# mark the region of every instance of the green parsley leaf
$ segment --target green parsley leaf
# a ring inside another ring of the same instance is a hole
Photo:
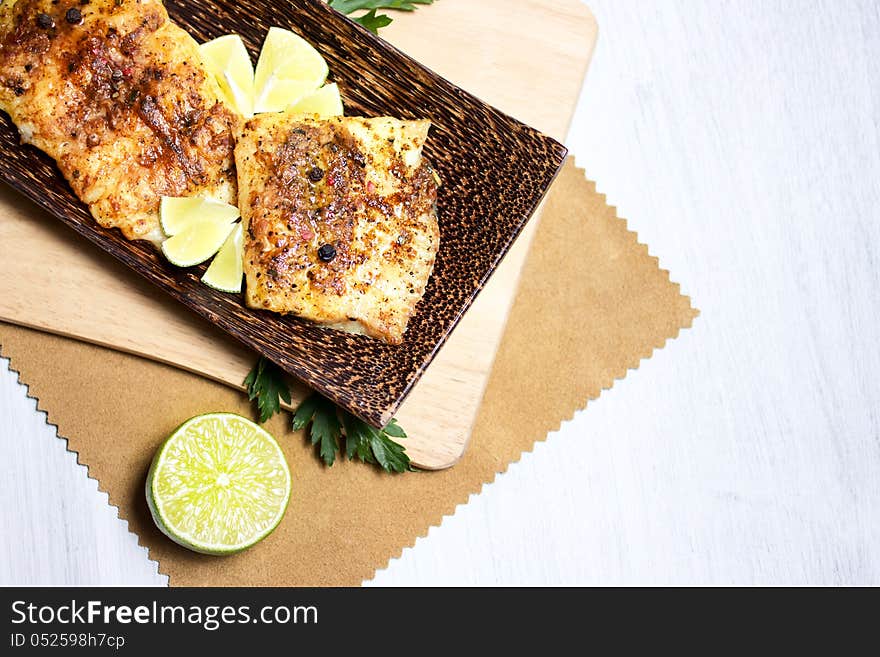
[[[261,356],[259,360],[243,382],[247,389],[248,396],[251,401],[256,400],[259,411],[259,423],[264,423],[281,410],[281,401],[291,404],[291,393],[283,373],[277,366]]]
[[[312,444],[319,446],[319,453],[325,464],[329,467],[334,464],[339,445],[340,433],[341,428],[335,405],[328,400],[319,396],[312,422],[310,434]]]
[[[376,432],[371,438],[371,448],[374,455],[379,463],[386,471],[391,472],[400,473],[412,470],[411,462],[404,449],[401,445],[395,442],[384,432]]]
[[[327,0],[330,6],[340,12],[347,15],[360,11],[367,12],[351,19],[365,27],[375,34],[381,28],[391,23],[392,19],[386,14],[377,14],[377,10],[383,10],[414,11],[418,5],[431,5],[435,0]]]
[[[435,0],[329,0],[329,5],[338,11],[345,14],[349,14],[359,10],[386,9],[405,11],[411,12],[415,10],[417,5],[427,5],[432,4]]]
[[[343,424],[346,436],[346,450],[350,461],[356,455],[362,462],[377,463],[386,471],[399,473],[412,470],[411,462],[403,447],[390,437],[406,438],[406,434],[394,419],[381,431],[376,429],[350,414],[343,412]]]
[[[311,424],[309,435],[312,444],[318,446],[320,456],[326,465],[332,466],[338,453],[343,449],[349,460],[356,458],[366,463],[377,464],[388,472],[400,473],[413,470],[409,457],[405,454],[405,448],[391,438],[406,438],[406,434],[394,419],[381,432],[349,413],[337,407],[331,402],[316,393],[301,403],[294,414],[293,427],[298,430]]]
[[[367,29],[374,34],[378,34],[378,30],[390,24],[393,20],[386,14],[377,15],[376,9],[373,9],[361,16],[352,19]]]
[[[373,456],[370,448],[368,431],[373,429],[367,425],[348,413],[343,413],[342,420],[345,433],[346,445],[346,451],[348,459],[352,460],[357,456],[362,462],[374,464],[376,462]]]
[[[407,434],[404,432],[403,428],[398,425],[396,419],[392,419],[390,423],[385,427],[384,432],[389,436],[397,438],[403,439],[407,438]]]
[[[319,395],[312,395],[302,402],[296,410],[293,419],[293,429],[297,431],[302,429],[312,421],[321,399]]]

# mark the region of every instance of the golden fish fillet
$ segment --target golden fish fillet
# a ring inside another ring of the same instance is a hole
[[[364,333],[392,344],[399,344],[432,273],[441,235],[436,217],[437,176],[421,156],[431,123],[424,121],[405,121],[389,118],[337,118],[322,120],[274,114],[258,116],[246,124],[236,146],[240,206],[245,227],[244,269],[247,281],[246,299],[249,306],[299,316],[330,327]]]
[[[195,40],[171,22],[161,0],[2,0],[0,7],[0,109],[8,113],[20,131],[23,142],[33,144],[56,160],[59,169],[102,227],[118,227],[128,239],[162,240],[158,209],[161,196],[208,196],[235,204],[234,137],[240,120],[222,104],[217,84],[206,72]]]

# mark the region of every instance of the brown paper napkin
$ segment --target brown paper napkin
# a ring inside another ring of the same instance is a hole
[[[26,329],[0,323],[0,347],[58,431],[120,511],[173,585],[358,585],[462,504],[576,411],[692,322],[697,313],[666,273],[578,169],[570,162],[551,191],[467,453],[457,466],[447,471],[389,476],[359,464],[339,463],[331,469],[323,468],[302,435],[289,432],[287,416],[274,418],[267,426],[281,441],[295,477],[289,512],[275,533],[254,549],[232,557],[216,558],[193,554],[171,543],[155,529],[145,505],[143,490],[146,471],[155,449],[183,419],[202,412],[224,410],[248,414],[252,411],[242,394],[185,372],[128,355]]]

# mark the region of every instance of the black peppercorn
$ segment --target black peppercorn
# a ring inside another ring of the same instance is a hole
[[[45,29],[51,29],[55,25],[54,21],[50,15],[43,13],[38,13],[36,20],[38,27]]]
[[[315,167],[311,169],[308,175],[309,180],[313,183],[316,183],[322,180],[324,175],[324,171],[319,167]]]
[[[83,19],[82,12],[76,7],[68,9],[65,15],[65,19],[69,24],[73,25],[77,25],[82,23]]]
[[[330,244],[325,244],[318,249],[318,255],[321,260],[325,262],[331,262],[336,256],[336,250],[334,246]]]

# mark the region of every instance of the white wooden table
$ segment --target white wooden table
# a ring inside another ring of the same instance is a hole
[[[880,100],[880,5],[874,0],[710,1],[590,0],[601,27],[599,46],[569,143],[601,188],[703,312],[696,325],[573,420],[376,577],[372,584],[639,584],[752,583],[880,584]],[[0,371],[0,584],[165,584],[164,579],[69,452],[2,362]]]

